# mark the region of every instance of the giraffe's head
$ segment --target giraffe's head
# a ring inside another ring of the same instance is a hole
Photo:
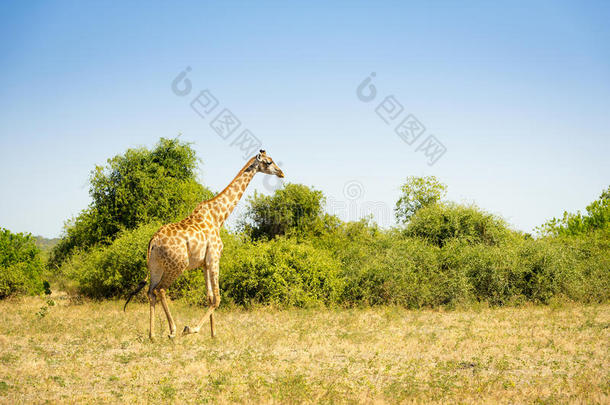
[[[281,178],[285,177],[282,171],[274,162],[272,158],[266,154],[265,150],[260,150],[260,153],[256,157],[254,161],[255,169],[256,167],[257,172],[261,172],[267,174],[275,175]]]

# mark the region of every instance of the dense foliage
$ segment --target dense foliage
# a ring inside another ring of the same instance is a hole
[[[553,218],[539,228],[540,233],[546,235],[559,236],[557,235],[570,236],[583,235],[595,230],[606,230],[610,229],[610,186],[600,195],[599,199],[593,202],[586,207],[587,214],[564,212],[562,219]]]
[[[566,214],[563,221],[553,220],[543,226],[543,236],[537,239],[510,229],[504,220],[477,207],[442,201],[447,188],[434,177],[410,177],[403,186],[396,210],[400,226],[390,229],[381,229],[371,221],[345,222],[323,212],[325,198],[322,192],[301,184],[286,184],[271,195],[256,194],[246,201],[247,208],[237,232],[222,231],[224,250],[221,260],[220,285],[223,305],[325,306],[398,305],[410,308],[468,305],[479,301],[494,305],[508,305],[526,302],[546,303],[556,297],[584,302],[599,302],[610,300],[610,234],[608,208],[610,189],[588,206],[586,214]],[[62,289],[96,298],[122,297],[147,277],[146,250],[149,239],[162,223],[182,218],[200,201],[212,194],[195,180],[196,158],[190,145],[163,138],[154,150],[136,149],[111,159],[105,168],[96,168],[91,179],[92,204],[66,227],[66,233],[53,252],[51,264],[58,267],[56,274],[63,282]],[[19,274],[16,280],[37,280],[31,283],[12,281],[12,291],[40,292],[40,262],[34,246],[21,236],[24,247],[19,255],[32,259],[4,266],[15,266],[10,274]],[[170,296],[201,305],[206,305],[205,274],[199,269],[185,272],[169,290]],[[8,282],[0,277],[0,292]]]
[[[322,192],[315,190],[303,185],[287,183],[272,195],[268,196],[256,193],[248,199],[248,209],[241,223],[242,229],[254,239],[266,238],[271,239],[277,236],[290,234],[294,235],[315,234],[321,232],[323,225],[323,206],[325,199]]]
[[[194,151],[188,144],[175,139],[161,139],[153,150],[142,148],[130,149],[123,155],[118,155],[108,160],[106,166],[96,166],[90,177],[90,192],[92,203],[76,217],[65,224],[63,239],[52,250],[50,261],[52,266],[57,267],[72,254],[75,249],[85,250],[97,245],[105,245],[111,243],[123,230],[131,230],[154,221],[169,222],[188,215],[198,202],[211,197],[212,193],[196,181],[197,158]]]
[[[6,229],[0,228],[0,299],[15,294],[37,294],[43,292],[45,288],[42,277],[44,268],[40,253],[40,251],[35,244],[35,240],[31,235],[19,233],[15,234]]]
[[[240,240],[236,241],[221,259],[223,275],[221,286],[227,299],[236,304],[247,305],[254,303],[272,304],[278,306],[310,306],[339,303],[340,295],[343,289],[343,280],[340,273],[340,264],[328,251],[317,249],[307,242],[298,243],[294,238],[277,238],[269,242]]]
[[[447,186],[439,181],[435,176],[427,176],[423,177],[409,176],[406,181],[401,187],[401,194],[395,206],[395,215],[398,223],[407,223],[418,210],[424,207],[440,202],[442,198],[446,195]]]
[[[474,206],[467,206],[450,203],[429,204],[417,211],[412,217],[405,230],[406,236],[421,237],[430,243],[441,247],[453,239],[457,239],[471,243],[481,243],[496,246],[503,240],[510,236],[511,232],[505,222],[491,214],[486,213]]]
[[[158,229],[161,224],[153,222],[139,227],[133,230],[126,230],[121,232],[116,239],[109,244],[100,244],[90,249],[77,251],[65,262],[61,268],[62,275],[76,283],[76,289],[81,293],[94,298],[103,298],[121,295],[130,290],[147,276],[146,264],[146,252],[149,240]]]

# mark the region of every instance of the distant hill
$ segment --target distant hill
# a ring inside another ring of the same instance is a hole
[[[49,239],[42,236],[32,236],[35,240],[36,246],[44,252],[49,252],[60,240],[60,238],[53,238]]]

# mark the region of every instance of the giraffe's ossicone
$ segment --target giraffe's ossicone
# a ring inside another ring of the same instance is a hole
[[[197,333],[209,315],[212,337],[214,337],[214,325],[213,312],[220,304],[219,281],[219,263],[223,246],[220,236],[220,229],[237,204],[254,175],[259,172],[284,177],[283,172],[262,149],[259,154],[251,158],[226,188],[212,199],[200,203],[190,215],[179,222],[164,225],[154,234],[149,243],[147,253],[147,264],[149,272],[149,283],[148,296],[150,304],[150,339],[154,334],[154,319],[156,300],[160,300],[168,321],[171,338],[175,337],[176,326],[170,312],[164,291],[185,271],[202,267],[205,273],[207,295],[209,306],[205,314],[195,327],[185,326],[183,334]],[[131,293],[125,304],[124,310],[130,299],[147,284],[143,280],[135,291]]]

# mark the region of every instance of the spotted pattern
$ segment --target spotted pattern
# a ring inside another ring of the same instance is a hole
[[[148,296],[151,304],[150,335],[152,337],[154,317],[154,308],[158,295],[161,299],[170,325],[170,336],[175,335],[175,326],[165,300],[165,290],[185,271],[202,267],[205,271],[210,314],[221,303],[218,284],[219,276],[219,262],[223,247],[220,235],[220,229],[241,198],[251,180],[258,171],[283,177],[283,173],[262,150],[260,154],[250,159],[228,186],[214,198],[200,203],[191,214],[180,222],[163,225],[152,238],[149,245],[147,260],[150,276],[150,282]],[[200,327],[203,320],[196,328]]]

